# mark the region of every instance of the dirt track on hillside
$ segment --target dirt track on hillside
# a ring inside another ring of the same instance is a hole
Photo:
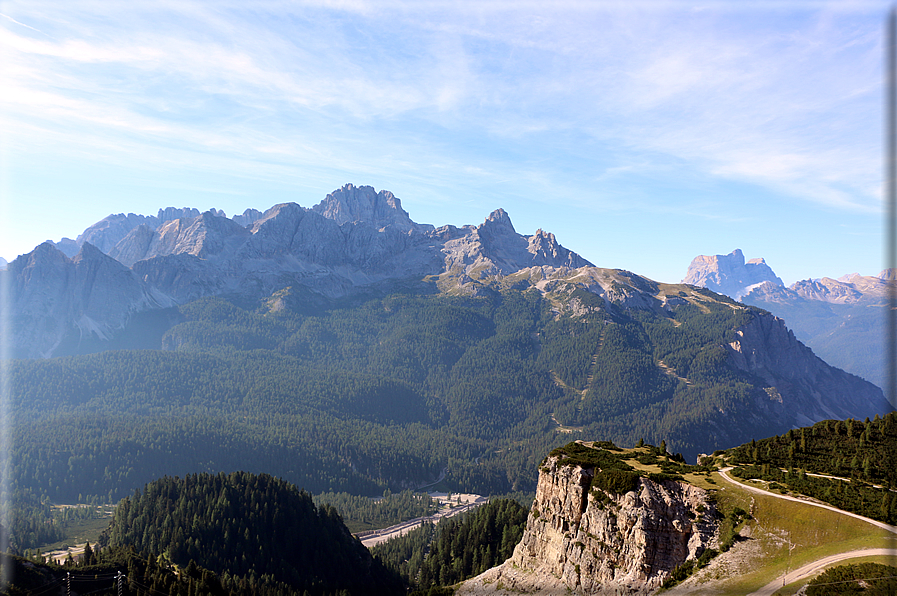
[[[850,551],[829,556],[809,563],[787,574],[782,578],[778,578],[757,591],[753,592],[747,596],[771,596],[786,584],[808,579],[830,565],[854,558],[870,556],[886,556],[897,557],[897,548],[875,548]]]
[[[747,596],[771,596],[779,589],[785,585],[795,582],[808,579],[829,566],[850,559],[868,556],[886,556],[897,557],[897,548],[875,548],[849,551],[828,556],[808,563],[791,572],[786,573],[784,577],[780,577]],[[803,498],[788,496],[765,490],[733,480],[726,472],[731,468],[718,471],[723,479],[732,484],[754,493],[762,494],[828,510],[861,520],[867,523],[897,534],[897,527],[828,505]]]

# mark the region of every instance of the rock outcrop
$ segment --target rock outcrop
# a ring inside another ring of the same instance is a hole
[[[676,566],[699,557],[706,549],[717,547],[719,517],[706,491],[684,482],[668,480],[656,482],[643,477],[635,480],[632,490],[619,494],[593,486],[593,479],[601,468],[568,465],[562,457],[552,456],[541,466],[536,495],[522,539],[508,561],[464,583],[455,594],[462,595],[534,593],[549,594],[650,594],[657,590]]]
[[[768,398],[758,400],[753,415],[759,420],[774,417],[793,427],[808,426],[823,420],[872,417],[892,409],[880,390],[870,382],[831,366],[814,354],[812,350],[800,342],[786,326],[782,319],[768,313],[756,317],[735,332],[736,338],[726,346],[732,366],[764,381]]]
[[[2,274],[10,276],[10,301],[11,321],[14,332],[13,356],[23,358],[51,356],[63,342],[78,342],[87,337],[103,340],[111,338],[117,330],[123,328],[134,314],[143,311],[171,306],[175,303],[168,296],[143,282],[130,270],[89,243],[83,244],[78,255],[70,259],[50,243],[44,243],[28,254],[15,259]]]
[[[532,236],[523,236],[517,233],[507,213],[501,208],[490,214],[484,223],[477,227],[467,226],[462,231],[448,227],[437,230],[445,241],[442,251],[445,256],[445,272],[467,275],[474,279],[510,274],[525,268],[548,266],[556,267],[577,268],[592,265],[587,260],[561,246],[552,234],[539,230]]]
[[[799,339],[810,347],[827,362],[864,378],[880,386],[885,386],[887,362],[884,342],[885,314],[890,282],[887,269],[877,276],[846,275],[836,279],[826,277],[799,281],[786,288],[769,283],[760,284],[741,298],[744,303],[763,308],[783,318]]]
[[[687,284],[705,287],[714,291],[738,299],[750,292],[753,287],[764,282],[769,282],[779,286],[784,286],[783,282],[761,258],[756,258],[745,262],[744,255],[740,249],[735,249],[732,253],[725,255],[701,255],[693,259],[682,282]]]

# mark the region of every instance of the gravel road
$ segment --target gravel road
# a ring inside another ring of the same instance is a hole
[[[801,580],[808,579],[830,565],[854,558],[869,556],[888,556],[897,557],[897,548],[876,548],[870,549],[855,550],[828,556],[811,562],[772,581],[760,589],[747,596],[772,596],[777,590],[785,585]],[[765,490],[733,480],[727,473],[732,468],[726,468],[718,472],[723,479],[748,491],[775,497],[829,510],[864,521],[870,524],[897,534],[897,527],[828,505],[812,501],[806,498],[801,498],[784,495]]]

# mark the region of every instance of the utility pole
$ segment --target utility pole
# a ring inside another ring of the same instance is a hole
[[[66,592],[67,596],[71,596],[71,572],[67,570],[66,581]]]
[[[116,576],[117,590],[117,596],[123,596],[123,576],[121,572],[122,571],[118,571]]]

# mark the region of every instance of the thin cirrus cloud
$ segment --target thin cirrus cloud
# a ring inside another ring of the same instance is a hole
[[[536,203],[561,200],[594,210],[620,207],[610,204],[634,186],[661,179],[699,181],[702,188],[732,182],[751,185],[780,201],[854,213],[872,213],[878,210],[881,3],[767,3],[755,11],[717,2],[556,3],[458,2],[156,2],[63,4],[33,0],[2,3],[0,123],[8,146],[37,156],[50,145],[59,156],[93,154],[95,159],[143,173],[149,168],[186,167],[265,181],[311,179],[368,177],[411,188],[427,187],[432,201],[443,205],[453,193],[504,192]],[[646,211],[676,210],[657,189],[644,188],[628,206]],[[706,198],[681,206],[682,218],[693,217],[695,204],[714,211],[725,207]],[[709,214],[737,221],[735,213]],[[670,175],[670,163],[682,171]]]

